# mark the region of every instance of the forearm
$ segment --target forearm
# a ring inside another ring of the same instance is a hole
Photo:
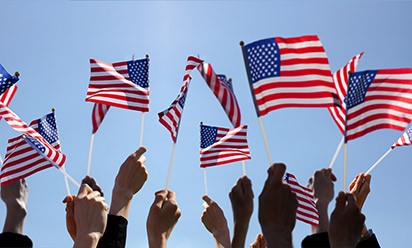
[[[224,231],[217,232],[213,234],[215,240],[216,246],[218,248],[228,248],[232,247],[231,244],[229,231],[228,230],[224,230]]]
[[[128,193],[120,189],[118,189],[114,188],[112,194],[113,195],[109,212],[109,214],[123,217],[128,220],[128,216],[132,199],[133,198],[133,194]]]
[[[77,248],[88,247],[93,248],[97,247],[98,242],[101,236],[101,234],[93,233],[88,233],[86,234],[77,234],[76,237],[73,247],[73,248]]]
[[[235,248],[245,247],[245,242],[249,224],[249,221],[245,222],[235,222],[234,227],[233,237],[232,240],[232,247]]]
[[[23,232],[23,227],[26,214],[26,209],[22,207],[18,204],[12,206],[10,205],[7,206],[7,212],[5,222],[3,229],[3,232],[9,232],[18,234],[22,234]]]
[[[327,203],[319,201],[316,202],[316,207],[318,211],[319,219],[319,224],[317,227],[313,227],[312,225],[312,234],[324,232],[327,232],[328,230],[329,225],[328,206],[329,203],[327,201]]]
[[[163,235],[149,235],[148,238],[149,248],[166,248],[167,246],[167,240],[165,236]]]

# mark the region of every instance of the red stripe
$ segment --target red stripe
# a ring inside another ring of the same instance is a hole
[[[308,35],[306,36],[295,37],[287,38],[279,37],[275,37],[276,42],[279,43],[283,43],[290,44],[303,42],[312,41],[319,41],[319,40],[318,36],[314,35]]]

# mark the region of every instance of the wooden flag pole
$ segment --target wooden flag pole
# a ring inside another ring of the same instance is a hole
[[[168,186],[170,181],[171,173],[173,162],[176,146],[176,143],[177,142],[173,143],[171,156],[168,170],[167,179],[165,187],[165,190],[168,190]]]
[[[332,159],[330,163],[329,168],[332,168],[340,151],[344,142],[344,138],[343,136],[338,146]]]
[[[206,172],[206,168],[204,168],[204,181],[205,191],[205,195],[208,195],[208,190],[207,179]]]
[[[391,147],[390,149],[376,161],[365,174],[366,175],[370,174],[371,171],[386,157],[394,148],[395,147]]]
[[[271,154],[266,136],[264,129],[263,124],[261,120],[259,108],[257,104],[256,96],[255,96],[250,73],[249,66],[246,59],[246,52],[244,46],[244,42],[242,41],[240,41],[240,45],[242,49],[242,52],[245,65],[248,79],[249,85],[253,100],[254,100],[255,109],[257,114],[257,118],[259,122],[260,128],[264,141],[267,154],[269,159],[270,165],[274,164],[273,163],[272,157]]]
[[[93,148],[94,138],[95,133],[92,133],[91,138],[89,153],[88,163],[87,170],[87,175],[90,176],[91,162]]]
[[[64,179],[67,192],[68,195],[71,195],[70,189],[67,176],[65,175],[64,174]],[[52,108],[51,110],[54,114],[55,116],[55,108]],[[66,171],[65,168],[64,164],[62,167],[64,171]],[[60,149],[61,151],[61,148]]]

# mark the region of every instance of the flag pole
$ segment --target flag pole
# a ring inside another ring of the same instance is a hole
[[[334,154],[329,166],[329,168],[332,168],[340,151],[344,142],[344,138],[343,136],[335,152],[335,154]]]
[[[344,142],[344,152],[343,171],[343,192],[347,192],[346,185],[347,187],[347,142],[348,144],[347,137],[347,121],[349,109],[347,103],[346,106],[345,117]],[[350,77],[353,72],[349,70],[348,75],[348,83],[347,92],[349,92],[350,81]]]
[[[144,118],[145,112],[142,112],[141,120],[140,135],[139,146],[141,147],[143,143],[143,138],[144,122]],[[149,55],[147,54],[146,53],[146,57],[147,61],[149,59]],[[132,58],[134,62],[134,53],[132,57]]]
[[[373,169],[389,154],[394,148],[393,145],[390,149],[376,161],[365,174],[366,175],[370,174]]]
[[[259,122],[260,128],[263,138],[265,145],[266,150],[270,164],[271,166],[273,163],[273,162],[271,154],[269,147],[268,140],[267,142],[266,134],[264,129],[263,124],[261,120],[259,108],[257,104],[256,96],[255,96],[251,78],[249,66],[247,62],[246,56],[246,52],[244,46],[244,42],[242,41],[240,41],[240,45],[242,50],[243,57],[246,69],[249,85],[252,97],[254,102],[255,108],[257,114],[257,118]]]
[[[205,191],[205,195],[208,195],[208,190],[207,179],[206,172],[206,168],[204,168],[204,181]]]
[[[244,160],[242,160],[242,166],[243,176],[246,176],[246,169]]]
[[[90,146],[89,153],[88,162],[87,171],[87,175],[90,176],[91,162],[93,148],[94,138],[95,133],[92,133],[91,137]]]
[[[64,179],[67,192],[68,195],[71,195],[70,189],[67,177],[68,176],[64,175]],[[51,110],[55,116],[55,108],[52,108]],[[65,168],[64,164],[62,167],[64,171],[66,171]],[[61,147],[60,150],[62,150]]]
[[[170,161],[168,170],[167,179],[165,187],[165,190],[168,190],[168,187],[171,175],[171,171],[173,163],[174,156],[176,147],[176,142],[174,142],[172,147],[172,151]]]

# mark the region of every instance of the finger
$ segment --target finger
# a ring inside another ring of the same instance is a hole
[[[101,192],[95,191],[92,192],[86,196],[90,199],[100,197],[102,197],[100,193]]]
[[[348,204],[348,208],[350,206],[354,206],[358,207],[357,206],[355,202],[355,198],[353,194],[347,193],[346,195]]]
[[[101,196],[105,196],[104,195],[101,188],[100,187],[97,182],[94,178],[87,175],[82,181],[82,185],[84,182],[84,184],[88,184],[93,190],[93,191],[97,191],[100,192]]]
[[[146,152],[146,148],[142,146],[138,148],[132,155],[138,159]]]
[[[144,155],[140,155],[142,156],[137,160],[143,164],[146,162],[146,157]]]
[[[167,195],[167,199],[170,200],[176,201],[176,195],[174,191],[168,190]]]
[[[79,189],[77,197],[80,198],[84,197],[88,194],[92,192],[93,192],[92,188],[91,188],[86,184],[82,184],[80,188]]]
[[[62,202],[65,203],[73,201],[73,196],[71,195],[67,195],[63,200]]]
[[[345,207],[346,203],[346,199],[345,194],[344,192],[340,191],[336,199],[335,211],[336,210],[341,210]]]
[[[202,198],[209,206],[213,203],[213,201],[208,195],[204,195]]]
[[[250,193],[252,184],[250,179],[246,176],[243,176],[240,181],[241,185],[242,193],[246,194]]]
[[[286,165],[282,163],[276,163],[270,168],[273,168],[273,177],[272,182],[277,183],[281,183],[283,179],[286,169]]]
[[[335,182],[337,181],[337,177],[332,173],[331,174],[331,179],[334,183]]]
[[[155,199],[152,205],[155,205],[160,208],[162,207],[163,203],[167,196],[167,191],[165,190],[160,190],[155,193]]]

